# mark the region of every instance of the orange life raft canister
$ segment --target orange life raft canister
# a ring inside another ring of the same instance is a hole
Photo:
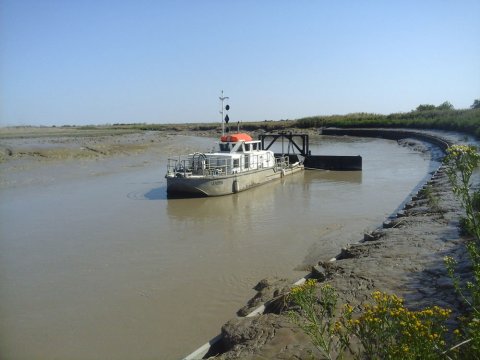
[[[242,140],[245,141],[251,141],[253,140],[251,136],[245,133],[236,133],[238,134],[225,135],[221,137],[221,141],[224,142],[237,142]]]

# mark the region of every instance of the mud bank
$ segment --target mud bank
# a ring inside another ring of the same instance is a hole
[[[49,128],[45,129],[34,129],[21,131],[17,129],[0,129],[0,162],[9,162],[17,160],[47,161],[51,162],[58,161],[100,159],[108,157],[137,154],[160,147],[164,150],[164,146],[170,143],[175,134],[164,132],[154,132],[144,131],[138,132],[113,130],[109,131],[103,130],[61,130]]]
[[[180,151],[192,152],[196,150],[196,139],[200,137],[208,137],[213,134],[203,132],[193,133],[189,131],[178,132],[162,131],[134,131],[97,129],[83,130],[72,128],[61,129],[57,128],[1,128],[0,133],[0,188],[39,185],[46,185],[63,180],[69,180],[86,176],[96,176],[125,170],[125,167],[134,168],[145,166],[167,154],[174,154]],[[182,136],[189,137],[188,141],[182,142]]]
[[[458,228],[462,210],[450,189],[445,170],[441,165],[419,191],[406,201],[403,208],[395,215],[385,221],[382,227],[364,235],[357,243],[344,247],[335,259],[320,261],[307,276],[317,278],[319,282],[329,282],[339,293],[338,305],[349,304],[358,312],[360,303],[370,300],[371,293],[377,290],[398,295],[404,298],[406,307],[413,309],[436,305],[453,309],[452,323],[461,312],[462,308],[445,268],[443,260],[444,256],[451,256],[458,261],[459,276],[467,276],[471,270]],[[254,288],[259,292],[238,313],[239,317],[232,319],[223,326],[215,344],[205,358],[213,356],[217,359],[301,359],[319,355],[306,335],[289,321],[286,315],[287,306],[284,298],[292,286],[282,279],[264,279]],[[447,141],[439,139],[433,142],[444,149]],[[263,303],[259,316],[250,316]],[[453,136],[448,141],[455,142],[459,136]],[[198,353],[189,359],[199,358]]]

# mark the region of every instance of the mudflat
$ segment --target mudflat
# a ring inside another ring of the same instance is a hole
[[[117,171],[126,165],[120,161],[113,163],[114,159],[122,159],[129,157],[128,166],[141,166],[146,164],[157,155],[194,151],[194,147],[178,141],[178,135],[188,136],[194,133],[187,131],[176,132],[166,131],[147,131],[116,129],[97,127],[86,129],[71,127],[62,128],[46,127],[16,127],[0,129],[0,187],[17,186],[28,184],[35,185],[43,185],[58,180],[81,176],[94,175],[107,171]],[[195,136],[212,137],[214,133],[197,132]],[[87,174],[84,172],[86,163],[90,166]],[[49,168],[48,173],[43,172],[47,164]],[[66,165],[70,166],[68,170],[60,169]],[[97,170],[93,165],[98,163]],[[149,156],[143,156],[148,152]]]

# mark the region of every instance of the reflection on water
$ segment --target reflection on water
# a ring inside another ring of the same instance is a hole
[[[145,193],[144,197],[149,200],[165,200],[169,197],[167,197],[166,187],[164,186],[157,188],[151,190],[146,193]]]
[[[318,182],[334,182],[339,184],[344,183],[355,183],[360,184],[362,181],[362,171],[335,171],[313,170],[306,170],[305,173],[304,182],[302,183],[306,184]]]
[[[80,179],[43,188],[18,188],[2,191],[0,206],[0,348],[4,358],[42,359],[46,358],[117,359],[148,358],[166,359],[179,358],[217,334],[222,324],[253,295],[252,287],[262,278],[276,276],[296,280],[305,274],[294,270],[298,266],[332,258],[346,243],[359,241],[365,229],[378,226],[425,176],[432,166],[428,158],[388,140],[342,139],[336,142],[328,139],[320,144],[312,144],[313,154],[363,155],[363,172],[305,171],[237,194],[211,198],[167,199],[164,168],[147,167],[113,175]]]
[[[133,191],[127,194],[127,198],[134,200],[160,200],[164,201],[168,200],[168,196],[166,190],[166,185],[162,185],[158,186],[159,184],[158,183],[154,183],[155,187],[149,189],[144,191]]]
[[[362,179],[362,173],[357,171],[336,172],[326,171],[313,171],[307,170],[243,192],[226,196],[190,198],[169,198],[167,202],[167,212],[171,220],[186,220],[190,218],[196,221],[211,221],[226,214],[234,214],[237,218],[235,222],[231,222],[229,226],[235,226],[238,222],[240,226],[245,226],[241,220],[243,216],[250,217],[258,212],[257,219],[266,216],[279,216],[278,210],[272,206],[278,207],[281,203],[278,196],[286,191],[290,193],[287,198],[295,197],[308,190],[310,186],[322,183],[333,182],[338,186],[344,184],[360,184]],[[151,200],[150,192],[159,193],[158,199],[164,199],[164,194],[160,195],[166,188],[159,188],[148,192],[145,197]],[[286,202],[280,206],[290,206]],[[301,206],[294,201],[295,205]]]
[[[167,205],[167,213],[171,219],[182,220],[186,218],[205,219],[212,219],[216,217],[221,217],[227,214],[232,214],[240,218],[245,215],[249,217],[249,211],[268,211],[268,208],[272,206],[273,197],[275,196],[275,188],[283,186],[288,182],[297,181],[301,181],[303,177],[303,173],[297,173],[290,177],[287,177],[277,181],[271,182],[255,188],[235,194],[223,196],[213,197],[185,198],[169,199]],[[234,223],[229,224],[234,226]]]

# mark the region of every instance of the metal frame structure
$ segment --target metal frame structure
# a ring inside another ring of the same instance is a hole
[[[282,145],[285,138],[289,141],[289,145],[291,145],[299,151],[302,156],[306,156],[310,155],[309,146],[309,136],[306,134],[296,134],[290,133],[283,132],[276,134],[260,134],[259,139],[262,145],[262,149],[267,150],[279,139],[282,139]],[[265,148],[265,139],[271,138],[270,142]],[[296,139],[301,139],[301,145],[297,144]],[[283,151],[283,145],[282,147],[282,153]]]

